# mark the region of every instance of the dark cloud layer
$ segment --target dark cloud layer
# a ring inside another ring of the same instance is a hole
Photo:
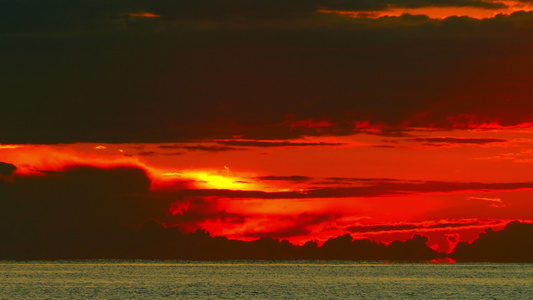
[[[0,17],[2,21],[0,28],[0,32],[23,32],[28,31],[104,29],[109,26],[119,28],[117,24],[144,12],[149,12],[160,17],[165,20],[219,20],[236,19],[242,21],[273,19],[301,18],[313,14],[318,10],[378,11],[390,8],[453,7],[476,7],[490,9],[506,7],[503,3],[483,0],[343,0],[232,0],[129,0],[110,1],[94,0],[79,1],[57,0],[5,0],[0,3]]]
[[[445,0],[384,0],[382,1],[394,7],[412,8],[431,7],[476,7],[489,9],[502,8],[507,6],[503,3],[494,1],[474,0],[453,0],[449,1]]]
[[[159,207],[162,211],[157,211],[158,207],[157,203],[149,203],[149,191],[150,181],[144,171],[133,167],[120,167],[109,169],[101,169],[83,166],[69,168],[60,172],[54,172],[41,176],[17,176],[13,182],[0,182],[0,202],[2,207],[0,213],[2,224],[13,226],[24,226],[30,223],[47,228],[58,228],[93,226],[104,226],[112,224],[134,224],[142,221],[146,218],[165,216],[167,208],[163,205]]]
[[[307,181],[312,179],[311,177],[294,175],[295,176],[263,176],[256,178],[260,180],[277,181]]]
[[[218,141],[217,143],[225,145],[236,146],[260,147],[297,147],[320,146],[339,146],[344,144],[342,143],[336,143],[314,142],[295,142],[281,141],[283,142],[275,141],[255,141],[251,140],[245,141],[233,141]]]
[[[441,144],[479,144],[481,145],[491,143],[502,143],[507,141],[506,139],[488,138],[462,138],[442,137],[438,137],[434,138],[415,138],[412,140],[419,142],[423,142],[430,145]]]
[[[363,121],[383,129],[382,135],[405,134],[405,127],[466,128],[484,123],[497,123],[508,126],[530,121],[530,96],[533,92],[529,76],[533,63],[530,55],[533,13],[520,12],[481,20],[464,17],[452,17],[441,20],[411,15],[367,19],[315,12],[317,5],[326,9],[338,9],[358,6],[384,4],[402,7],[439,6],[443,5],[488,7],[497,3],[481,1],[334,1],[314,2],[311,10],[307,1],[235,1],[243,5],[230,6],[221,1],[207,5],[208,1],[65,1],[0,1],[0,72],[2,108],[0,112],[0,143],[143,142],[176,142],[209,139],[281,140],[305,136],[344,135],[367,131],[356,125]],[[161,14],[161,18],[136,18],[127,15],[138,12]],[[250,13],[250,18],[227,17]],[[223,144],[227,146],[255,146],[251,144]],[[229,18],[222,20],[214,18],[215,13]]]
[[[459,182],[446,182],[429,181],[425,182],[414,183],[406,182],[375,182],[367,184],[363,186],[347,187],[322,187],[298,191],[274,192],[233,190],[219,189],[196,189],[192,190],[184,189],[179,192],[180,196],[185,197],[207,197],[265,199],[295,199],[318,198],[335,198],[358,197],[375,197],[387,195],[397,195],[419,193],[442,193],[473,190],[471,191],[488,191],[529,189],[533,189],[533,182],[499,183]]]
[[[478,239],[471,243],[459,242],[454,251],[450,256],[459,261],[472,261],[511,262],[533,262],[532,247],[533,249],[533,224],[523,223],[517,221],[512,221],[502,231],[494,231],[490,228],[480,235]]]
[[[0,162],[0,176],[9,176],[18,168],[12,164],[8,163]]]
[[[163,149],[183,149],[195,151],[219,152],[228,151],[239,150],[243,150],[243,148],[232,147],[224,146],[211,145],[209,146],[203,145],[197,144],[199,145],[162,145],[158,146],[158,148]]]
[[[412,224],[394,225],[378,225],[356,226],[350,226],[344,229],[350,232],[354,233],[365,232],[373,232],[396,231],[408,231],[429,229],[446,228],[466,227],[479,224],[474,222],[469,223],[442,223],[427,225]]]
[[[195,151],[199,151],[218,152],[225,151],[244,150],[241,148],[232,147],[218,146],[208,146],[200,145],[197,145],[193,146],[185,146],[182,148],[189,150]]]

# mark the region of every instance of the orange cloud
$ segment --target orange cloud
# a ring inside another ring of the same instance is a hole
[[[14,149],[22,147],[22,145],[4,145],[0,144],[0,150],[3,149]]]
[[[419,15],[424,15],[434,19],[443,19],[454,16],[465,16],[477,19],[491,18],[499,14],[504,14],[508,15],[514,12],[521,11],[529,11],[533,10],[533,6],[525,1],[513,0],[502,0],[500,1],[491,1],[484,2],[488,6],[479,5],[478,7],[465,5],[466,6],[453,6],[451,2],[449,6],[439,6],[426,2],[427,6],[410,8],[390,5],[385,9],[370,11],[331,10],[317,10],[321,13],[331,13],[358,18],[398,17],[404,14]],[[484,3],[480,0],[479,4]],[[474,2],[469,3],[474,5]]]
[[[160,15],[155,14],[148,12],[141,12],[139,13],[134,13],[128,14],[128,16],[133,17],[150,18],[158,18],[162,16]]]

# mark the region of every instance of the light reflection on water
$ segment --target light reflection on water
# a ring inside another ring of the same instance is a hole
[[[95,260],[89,261],[62,261],[0,262],[0,299],[133,299],[182,298],[301,299],[373,298],[464,299],[480,298],[485,299],[525,299],[533,297],[533,264],[491,264],[475,263],[463,264],[385,263],[379,262],[318,262],[310,261],[288,262],[260,262],[244,261],[222,262],[154,261],[130,261]]]

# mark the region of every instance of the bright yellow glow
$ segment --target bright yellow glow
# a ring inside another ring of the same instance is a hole
[[[165,172],[161,174],[164,176],[178,176],[182,174],[181,172]]]
[[[228,174],[223,175],[206,171],[188,171],[183,174],[182,178],[195,180],[202,188],[217,189],[245,190],[252,190],[256,187],[253,183],[246,181],[241,178],[236,177]]]
[[[94,149],[97,150],[103,150],[107,149],[107,147],[102,145],[97,145],[99,146],[95,146]]]
[[[22,147],[21,145],[0,145],[0,150],[3,149],[14,149]]]

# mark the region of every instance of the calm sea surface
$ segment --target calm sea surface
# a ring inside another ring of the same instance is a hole
[[[95,261],[64,261],[0,262],[0,299],[152,299],[171,298],[178,299],[205,298],[282,299],[397,298],[440,299],[533,299],[533,264],[492,264],[488,263],[448,264],[417,263],[349,262],[252,262],[244,261],[222,262],[150,261],[124,261],[99,260]]]

